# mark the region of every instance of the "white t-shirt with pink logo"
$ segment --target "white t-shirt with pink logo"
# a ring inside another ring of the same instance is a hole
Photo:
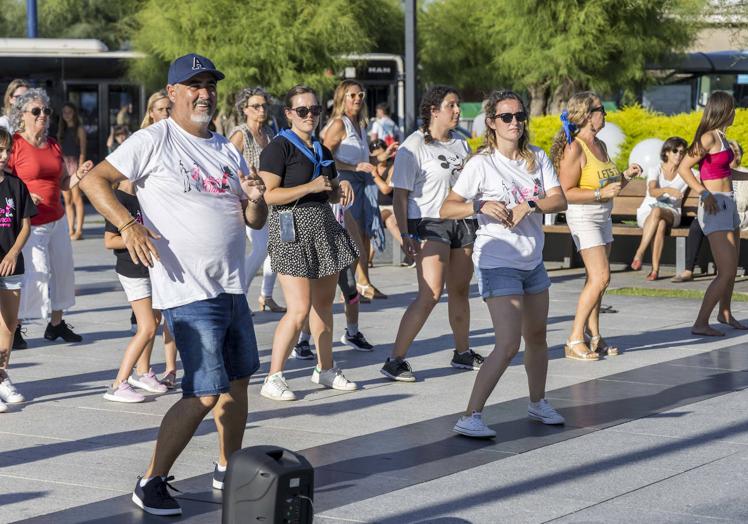
[[[248,168],[242,156],[226,138],[215,133],[208,139],[199,138],[186,132],[170,118],[134,133],[105,160],[134,183],[135,191],[143,213],[144,225],[162,237],[153,241],[161,259],[150,270],[153,292],[153,307],[157,309],[172,308],[215,297],[222,293],[239,294],[244,292],[245,223],[241,200],[247,199],[240,185],[239,173],[248,174]]]
[[[478,154],[470,158],[462,170],[461,175],[452,189],[456,193],[467,200],[484,200],[501,201],[510,209],[527,200],[538,200],[544,198],[546,191],[560,185],[551,161],[541,148],[530,146],[536,158],[536,170],[529,173],[525,160],[511,160],[497,151],[490,154]],[[477,216],[479,226],[473,250],[473,260],[476,267],[484,269],[505,268],[532,270],[541,263],[544,240],[541,214],[535,212],[524,218],[516,228],[510,229],[480,212]]]

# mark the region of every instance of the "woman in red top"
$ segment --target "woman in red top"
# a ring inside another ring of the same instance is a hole
[[[71,178],[64,167],[62,150],[56,140],[47,136],[51,112],[48,96],[43,89],[30,89],[15,101],[10,117],[12,128],[16,130],[8,169],[25,183],[38,209],[38,214],[32,218],[30,237],[22,251],[27,264],[22,288],[19,319],[50,319],[44,334],[45,338],[53,341],[60,337],[67,342],[79,342],[83,339],[71,330],[62,318],[63,310],[75,304],[74,282],[74,268],[71,244],[61,198],[61,190],[70,190],[92,166],[91,162],[85,162]],[[21,336],[19,324],[13,346],[19,349],[27,346]]]
[[[743,331],[748,328],[732,316],[731,301],[740,250],[740,222],[732,187],[732,180],[746,180],[747,174],[730,167],[734,157],[725,136],[725,129],[732,125],[735,115],[735,101],[731,94],[717,91],[710,96],[694,138],[686,156],[680,164],[679,173],[682,178],[699,197],[698,221],[709,242],[717,269],[717,275],[707,289],[697,318],[691,330],[693,334],[708,336],[724,336],[723,332],[709,326],[709,320],[712,312],[719,302],[717,321]],[[690,171],[697,163],[700,171],[700,181]]]

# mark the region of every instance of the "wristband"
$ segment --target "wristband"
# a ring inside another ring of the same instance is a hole
[[[480,214],[482,208],[485,203],[485,201],[479,200],[474,200],[473,203],[473,208],[474,214]]]
[[[401,237],[404,238],[409,238],[414,239],[416,238],[415,235],[408,233],[401,233]]]
[[[121,226],[117,228],[120,233],[129,227],[131,227],[136,221],[136,219],[131,217],[131,219]]]
[[[601,192],[599,188],[594,190],[594,198],[596,202],[600,202],[601,200]]]
[[[699,199],[702,203],[708,196],[711,196],[711,192],[707,191],[709,190],[703,190],[699,195]]]

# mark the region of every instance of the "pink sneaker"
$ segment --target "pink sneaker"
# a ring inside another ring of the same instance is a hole
[[[153,371],[150,368],[147,373],[142,375],[138,375],[137,371],[133,371],[127,382],[132,386],[154,393],[164,393],[168,390],[167,386],[160,382]]]
[[[144,396],[136,392],[128,382],[123,381],[116,387],[110,386],[105,394],[103,395],[104,399],[115,402],[130,403],[139,403],[145,400]]]

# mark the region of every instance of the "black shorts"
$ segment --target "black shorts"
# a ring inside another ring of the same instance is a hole
[[[461,220],[426,218],[420,219],[408,219],[408,232],[416,238],[422,241],[427,240],[436,241],[448,244],[452,250],[466,247],[474,243],[478,226],[476,219],[463,219]]]

